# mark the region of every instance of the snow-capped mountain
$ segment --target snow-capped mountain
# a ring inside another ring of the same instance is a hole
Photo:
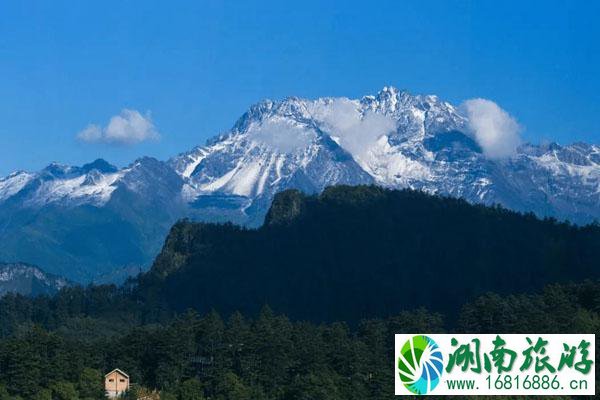
[[[164,162],[145,157],[120,170],[101,159],[78,168],[51,164],[40,172],[18,172],[0,180],[0,259],[22,259],[47,266],[50,271],[85,281],[118,268],[147,265],[158,250],[169,227],[177,218],[185,217],[215,221],[231,221],[255,226],[261,224],[274,193],[294,187],[312,194],[334,184],[375,184],[393,188],[411,188],[438,194],[460,197],[474,203],[501,204],[512,209],[584,223],[600,218],[600,146],[580,143],[566,146],[521,144],[508,155],[494,156],[473,129],[473,117],[435,96],[415,96],[388,86],[376,95],[354,100],[345,98],[302,99],[293,97],[277,102],[266,100],[251,107],[235,124],[231,130],[210,140],[205,144]]]
[[[110,201],[114,192],[120,188],[140,193],[143,187],[146,191],[153,191],[147,186],[153,186],[158,182],[143,180],[143,174],[150,168],[160,166],[165,167],[163,163],[149,158],[144,158],[136,161],[131,165],[120,170],[104,160],[100,159],[80,167],[75,167],[53,163],[37,173],[21,172],[14,173],[0,180],[0,202],[19,200],[19,204],[25,208],[38,208],[51,204],[67,207],[82,205],[90,205],[101,207]],[[174,180],[178,182],[179,178],[172,176]]]
[[[10,199],[17,196],[24,207],[39,207],[52,203],[62,203],[66,205],[89,204],[100,206],[104,204],[110,199],[112,192],[116,189],[116,185],[127,171],[120,171],[102,159],[94,162],[80,167],[74,167],[53,163],[38,173],[16,172],[3,179],[0,179],[0,201]]]
[[[0,263],[0,297],[8,293],[15,293],[34,296],[45,294],[53,294],[69,284],[66,279],[46,273],[35,266],[21,263],[14,263],[8,264],[4,263]]]
[[[565,146],[554,144],[537,146],[528,144],[521,145],[512,156],[499,159],[488,157],[470,131],[468,118],[454,106],[433,96],[415,96],[388,86],[375,96],[366,96],[359,100],[328,98],[313,100],[289,98],[280,102],[264,101],[252,107],[229,132],[214,139],[207,144],[172,159],[168,162],[184,180],[183,197],[196,208],[237,208],[250,223],[260,223],[264,206],[274,193],[289,188],[298,188],[308,192],[318,192],[328,185],[372,183],[393,188],[413,188],[432,193],[461,197],[469,201],[490,204],[498,203],[512,209],[584,223],[600,218],[600,147],[581,143]]]
[[[149,158],[143,158],[120,170],[101,159],[81,167],[72,167],[53,164],[36,173],[20,172],[0,180],[0,252],[0,260],[5,261],[23,260],[36,265],[44,265],[47,271],[76,281],[87,282],[112,274],[116,270],[135,270],[148,265],[162,244],[164,236],[174,221],[185,215],[186,206],[181,197],[183,182],[179,175],[164,162]]]

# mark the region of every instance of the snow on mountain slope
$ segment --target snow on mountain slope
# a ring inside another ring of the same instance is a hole
[[[124,188],[131,192],[154,196],[160,195],[160,191],[153,191],[153,187],[158,186],[161,179],[170,180],[179,180],[171,169],[163,162],[149,158],[142,158],[121,170],[101,159],[81,167],[61,165],[54,162],[36,174],[22,172],[10,175],[0,181],[0,203],[10,200],[17,200],[18,205],[25,208],[39,208],[53,204],[65,207],[73,207],[83,205],[90,205],[98,207],[103,207],[111,200],[114,192],[120,188]],[[177,187],[177,182],[170,182]],[[170,173],[174,176],[167,177]]]
[[[186,181],[184,192],[186,200],[193,202],[199,197],[216,193],[251,198],[270,196],[283,188],[294,187],[311,192],[322,190],[325,186],[341,183],[352,184],[371,183],[372,179],[342,147],[319,129],[311,115],[306,101],[294,98],[290,98],[280,103],[265,101],[253,106],[236,124],[230,132],[217,138],[205,146],[171,159],[170,163]]]
[[[479,99],[474,104],[495,112],[505,120],[493,121],[492,132],[479,132],[481,116],[432,96],[412,95],[389,86],[379,92],[359,99],[337,98],[304,99],[292,97],[279,101],[264,100],[252,106],[228,131],[189,151],[164,162],[149,158],[142,158],[119,170],[102,159],[80,167],[52,164],[38,172],[19,172],[0,179],[0,260],[23,260],[44,265],[50,271],[78,281],[85,281],[118,269],[134,269],[149,263],[160,247],[169,228],[177,219],[185,217],[210,221],[229,221],[255,226],[261,224],[275,193],[292,187],[313,194],[335,184],[375,184],[392,188],[410,188],[430,193],[463,198],[472,203],[499,204],[511,209],[585,224],[600,219],[600,146],[582,143],[563,146],[554,143],[545,145],[519,144],[516,122],[491,102]],[[506,146],[496,134],[504,128],[512,129],[511,146]]]
[[[81,283],[86,283],[104,276],[116,276],[113,271],[138,271],[149,264],[162,245],[166,234],[176,220],[186,216],[186,206],[181,197],[183,182],[179,175],[164,162],[150,158],[140,158],[130,165],[119,170],[102,160],[79,167],[70,167],[53,164],[39,172],[30,174],[18,191],[13,184],[10,189],[14,194],[0,199],[0,261],[22,261],[37,265],[44,265],[47,271]]]
[[[20,172],[10,175],[6,178],[0,180],[0,203],[18,195],[21,204],[25,207],[41,207],[50,203],[62,203],[72,205],[84,203],[100,206],[104,204],[109,200],[112,193],[116,188],[115,183],[124,175],[125,171],[119,171],[114,167],[102,160],[98,160],[93,163],[80,167],[66,166],[54,163],[37,173]]]
[[[0,263],[0,297],[8,293],[16,293],[24,295],[36,296],[46,294],[53,294],[69,284],[66,279],[46,273],[34,266],[21,263]]]
[[[444,130],[456,129],[464,125],[464,118],[458,115],[453,107],[430,96],[412,96],[392,88],[385,88],[377,97],[371,96],[358,100],[326,98],[313,101],[294,98],[289,98],[281,102],[264,101],[252,107],[236,124],[232,130],[206,146],[174,158],[170,162],[183,177],[188,178],[187,196],[191,199],[196,195],[218,192],[251,197],[279,191],[293,182],[292,177],[303,174],[310,183],[308,190],[317,191],[328,185],[339,183],[376,183],[393,186],[408,186],[411,180],[430,179],[430,171],[421,159],[433,156],[420,145],[430,130],[439,127]],[[328,163],[325,176],[316,176],[310,172],[316,160]]]
[[[34,175],[29,173],[19,171],[21,172],[16,172],[4,178],[0,178],[0,202],[18,193],[30,182]]]
[[[470,202],[499,203],[519,211],[532,211],[540,215],[571,219],[577,222],[588,222],[600,217],[600,151],[598,146],[580,143],[571,145],[521,145],[513,156],[497,159],[487,157],[469,128],[470,120],[454,106],[434,96],[412,95],[389,86],[378,93],[358,99],[337,98],[303,99],[291,97],[279,102],[266,100],[252,106],[236,123],[231,130],[188,152],[172,158],[166,164],[179,175],[181,199],[191,206],[190,216],[204,218],[203,210],[210,208],[213,218],[221,214],[237,221],[259,223],[273,194],[289,187],[316,193],[331,184],[375,184],[396,188],[410,188],[465,198]],[[119,170],[100,160],[82,167],[71,167],[54,164],[37,173],[18,172],[0,180],[0,203],[9,201],[24,207],[38,208],[50,204],[74,206],[87,204],[102,207],[110,201],[116,189],[123,185],[133,192],[141,188],[136,180],[135,164]],[[163,196],[172,195],[172,187],[165,190]],[[174,187],[179,185],[171,176]],[[229,214],[234,209],[238,217]]]
[[[356,100],[344,98],[324,98],[313,100],[290,98],[277,102],[267,100],[252,106],[230,131],[210,141],[207,145],[173,158],[169,162],[185,181],[184,196],[191,203],[207,196],[236,196],[248,199],[241,207],[254,212],[250,205],[257,199],[269,198],[278,191],[293,187],[310,192],[321,191],[325,186],[341,183],[372,183],[395,188],[411,188],[439,194],[463,197],[469,201],[490,204],[498,203],[520,211],[532,211],[541,216],[552,216],[581,223],[600,217],[599,155],[597,146],[581,144],[562,146],[555,144],[545,146],[523,145],[512,156],[499,159],[487,157],[469,127],[470,120],[454,106],[434,96],[415,96],[391,87],[386,87],[376,95]]]
[[[311,185],[299,188],[312,192],[321,190],[326,186],[338,183],[373,183],[393,187],[425,188],[428,182],[435,182],[444,171],[432,167],[436,154],[425,147],[425,141],[441,133],[464,129],[465,120],[452,105],[440,101],[434,96],[415,96],[387,87],[376,96],[367,96],[360,100],[341,98],[326,98],[313,101],[295,98],[289,98],[281,102],[264,101],[254,106],[239,120],[231,131],[205,146],[179,156],[169,162],[187,181],[186,196],[191,202],[196,196],[217,193],[254,197],[273,193],[298,184],[292,177],[302,174]],[[310,171],[316,161],[329,164],[316,175]],[[327,150],[335,149],[338,158],[325,155]],[[437,192],[433,186],[430,191]]]
[[[96,170],[84,174],[74,173],[68,173],[62,176],[56,177],[40,177],[38,186],[34,193],[24,203],[25,205],[40,206],[53,202],[68,201],[72,204],[84,202],[98,206],[105,204],[110,198],[111,194],[116,188],[115,183],[123,176],[123,172],[104,174]]]

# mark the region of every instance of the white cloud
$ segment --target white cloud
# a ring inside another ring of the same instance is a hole
[[[521,128],[516,120],[494,102],[486,99],[477,98],[465,101],[461,106],[462,110],[468,119],[468,126],[475,139],[480,146],[487,157],[493,159],[500,159],[509,157],[515,154],[517,149],[521,142],[520,132]]]
[[[132,145],[149,140],[158,140],[160,136],[153,123],[149,112],[144,115],[135,110],[123,109],[120,114],[112,117],[106,127],[103,128],[95,124],[91,124],[77,134],[77,138],[82,141],[92,143],[102,143]]]
[[[87,142],[93,142],[100,141],[103,135],[102,130],[98,125],[90,124],[86,128],[79,132],[77,136],[79,140]]]
[[[334,99],[327,102],[315,101],[306,104],[309,113],[318,123],[323,130],[329,134],[346,150],[359,159],[364,158],[380,137],[396,129],[396,124],[393,118],[372,112],[361,113],[358,102],[347,99]],[[267,120],[250,128],[248,133],[251,140],[269,145],[284,153],[291,153],[298,149],[306,148],[316,137],[316,132],[314,128],[300,124],[287,118],[279,118]]]
[[[363,115],[360,111],[357,102],[347,99],[334,99],[331,103],[316,106],[312,112],[315,118],[323,123],[325,128],[338,140],[340,145],[356,157],[363,158],[376,142],[380,138],[384,135],[388,134],[396,129],[396,123],[392,117],[368,111]]]
[[[254,140],[274,148],[283,153],[291,153],[298,149],[304,148],[308,146],[316,136],[314,130],[304,127],[287,120],[266,120],[260,124],[252,127],[249,131],[250,137]]]

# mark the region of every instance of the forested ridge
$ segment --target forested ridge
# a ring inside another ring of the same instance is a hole
[[[275,400],[393,399],[393,334],[398,333],[598,333],[600,329],[600,283],[597,279],[600,256],[600,228],[594,225],[583,227],[511,212],[497,207],[474,206],[460,200],[437,197],[410,191],[393,191],[372,187],[335,187],[313,197],[292,190],[277,195],[263,227],[252,230],[226,224],[199,224],[183,220],[174,226],[151,270],[121,286],[66,287],[53,296],[26,297],[13,294],[0,298],[0,400],[30,399],[49,400],[102,399],[102,375],[116,367],[127,372],[135,384],[129,398],[136,398],[136,390],[160,391],[162,399]]]
[[[247,229],[236,226],[181,221],[174,226],[150,272],[142,277],[140,283],[141,290],[161,298],[172,308],[183,312],[189,306],[204,313],[214,308],[227,313],[237,310],[255,315],[265,303],[295,319],[305,319],[317,322],[343,320],[353,324],[363,318],[393,316],[400,310],[423,306],[447,314],[456,313],[461,305],[488,291],[506,294],[541,289],[545,284],[600,278],[600,227],[593,225],[581,227],[549,219],[541,220],[530,214],[524,215],[498,207],[475,206],[459,199],[434,196],[410,190],[389,190],[372,186],[339,186],[329,188],[319,195],[308,196],[293,190],[277,194],[261,229]]]

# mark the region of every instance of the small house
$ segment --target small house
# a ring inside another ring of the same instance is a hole
[[[128,375],[119,369],[115,369],[105,375],[105,387],[106,395],[110,398],[115,398],[123,394],[129,390],[130,383],[130,379]]]

